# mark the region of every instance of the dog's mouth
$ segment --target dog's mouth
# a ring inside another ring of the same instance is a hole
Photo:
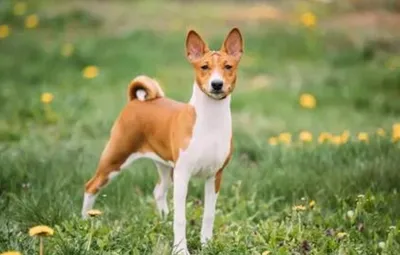
[[[225,98],[227,96],[225,92],[221,90],[217,91],[213,90],[214,91],[211,91],[207,94],[214,99],[220,100]]]

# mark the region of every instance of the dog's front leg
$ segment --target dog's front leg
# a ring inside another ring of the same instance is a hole
[[[205,183],[204,204],[204,209],[202,225],[201,232],[201,241],[202,245],[205,245],[207,241],[211,239],[212,238],[212,234],[215,215],[215,208],[218,194],[215,189],[215,176],[208,178]]]
[[[173,191],[174,213],[174,221],[173,225],[174,237],[174,241],[173,254],[179,254],[190,255],[187,248],[186,231],[186,201],[188,186],[189,181],[190,177],[189,171],[185,165],[178,163],[174,170],[173,175]]]

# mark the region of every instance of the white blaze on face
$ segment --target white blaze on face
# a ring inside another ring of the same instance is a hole
[[[215,70],[211,75],[208,83],[208,90],[210,91],[214,90],[213,89],[211,84],[214,82],[218,82],[218,81],[223,83],[224,81],[222,76],[219,72]]]

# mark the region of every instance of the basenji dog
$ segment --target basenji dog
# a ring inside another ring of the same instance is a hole
[[[126,168],[134,161],[140,158],[148,158],[153,160],[159,173],[159,180],[153,192],[158,210],[162,217],[168,214],[167,195],[169,186],[173,183],[173,206],[174,211],[173,220],[174,246],[173,251],[182,254],[189,254],[186,237],[186,200],[189,180],[193,176],[200,176],[205,178],[204,210],[201,231],[201,244],[206,244],[212,237],[216,203],[220,188],[223,171],[230,160],[232,153],[232,139],[231,94],[235,88],[238,67],[243,51],[243,41],[242,36],[238,28],[233,28],[226,37],[219,51],[212,51],[197,32],[191,30],[187,33],[186,42],[186,54],[188,61],[193,65],[195,76],[192,95],[189,103],[181,103],[165,97],[163,91],[157,81],[144,75],[137,76],[131,82],[128,88],[128,102],[113,125],[109,139],[101,155],[95,174],[86,184],[82,212],[82,216],[86,219],[88,210],[92,209],[99,190]]]

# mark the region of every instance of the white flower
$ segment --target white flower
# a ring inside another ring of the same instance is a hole
[[[378,243],[379,248],[384,249],[385,247],[385,242],[382,241]]]
[[[354,215],[354,211],[350,210],[347,212],[347,217],[351,219],[351,217],[352,219]]]

